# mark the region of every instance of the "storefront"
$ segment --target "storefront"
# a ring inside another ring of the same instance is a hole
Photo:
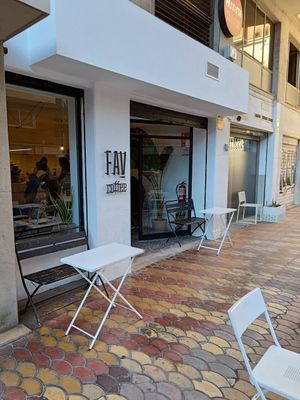
[[[228,197],[228,207],[237,208],[238,202],[238,192],[245,190],[247,202],[264,204],[265,190],[266,164],[266,156],[268,136],[262,132],[238,128],[232,125],[230,139],[228,147],[229,155]],[[248,209],[250,213],[255,210]]]
[[[279,198],[279,202],[283,204],[290,205],[294,204],[294,200],[296,184],[296,175],[299,170],[299,163],[298,159],[299,149],[299,143],[297,139],[291,138],[283,135],[282,149],[281,160],[280,177]]]
[[[148,239],[167,236],[170,229],[168,225],[165,207],[166,202],[177,198],[179,185],[181,185],[186,198],[192,198],[192,183],[193,147],[194,128],[202,129],[201,134],[206,136],[207,128],[207,119],[184,114],[143,104],[131,102],[131,212],[131,222],[133,238]],[[205,190],[203,190],[203,199],[198,199],[204,204]],[[188,228],[180,233],[189,233]],[[205,176],[204,170],[201,176]]]

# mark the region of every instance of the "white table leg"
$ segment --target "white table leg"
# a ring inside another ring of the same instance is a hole
[[[91,343],[89,347],[90,351],[91,350],[103,326],[105,322],[114,303],[117,296],[120,295],[120,290],[124,282],[132,263],[132,261],[129,266],[123,276],[116,290],[114,287],[114,290],[115,292],[109,306],[108,307],[97,330]],[[135,312],[137,313],[138,312],[134,309]]]
[[[207,238],[207,233],[210,225],[213,218],[212,217],[214,216],[210,215],[208,219],[207,217],[207,222],[204,234],[203,235],[197,249],[199,251],[200,248],[203,247],[202,245],[205,238],[206,236]]]
[[[120,293],[118,293],[118,296],[123,300],[125,304],[127,304],[130,309],[135,313],[137,314],[140,319],[143,319],[142,315],[136,310],[124,296]],[[107,283],[114,292],[118,291],[117,290],[103,275],[101,275],[103,279],[104,277],[105,283]],[[123,305],[117,304],[118,306],[122,306]],[[126,306],[125,308],[127,308]]]
[[[65,334],[66,335],[68,335],[70,330],[74,323],[80,311],[88,296],[91,290],[94,285],[95,281],[97,277],[97,274],[95,274],[95,276],[91,282],[89,287],[78,308]]]
[[[232,246],[232,242],[229,233],[228,235],[229,228],[231,224],[231,222],[233,218],[234,213],[232,212],[230,216],[229,223],[228,221],[227,227],[224,221],[223,222],[225,228],[221,242],[217,252],[217,254],[218,256],[221,250],[226,236],[228,236],[231,244]],[[223,216],[220,216],[223,221]]]
[[[81,271],[81,270],[74,267],[75,270],[90,284],[91,284],[91,280],[85,275],[83,271]],[[98,293],[100,293],[109,303],[110,301],[110,299],[106,296],[107,295],[103,293],[95,283],[94,285],[94,289],[98,291]]]

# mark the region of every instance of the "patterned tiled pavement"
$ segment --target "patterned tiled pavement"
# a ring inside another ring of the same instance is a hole
[[[73,303],[61,307],[60,298],[43,307],[43,326],[24,338],[0,348],[0,398],[4,400],[34,400],[38,399],[59,400],[69,399],[74,400],[205,400],[209,399],[248,400],[255,393],[249,382],[226,313],[232,303],[251,289],[258,286],[262,288],[278,336],[283,347],[300,352],[300,207],[289,211],[287,221],[279,224],[262,223],[233,233],[234,248],[224,250],[219,257],[207,250],[191,250],[143,269],[128,277],[123,292],[145,317],[143,321],[138,320],[135,315],[119,307],[112,311],[99,338],[91,351],[87,350],[88,339],[75,330],[66,338],[64,332],[83,293],[81,289],[71,294]],[[257,361],[271,341],[264,322],[259,320],[244,335],[251,362]],[[82,311],[79,326],[91,331],[95,330],[103,313],[105,303],[95,292]],[[276,400],[280,398],[271,394],[268,398]]]

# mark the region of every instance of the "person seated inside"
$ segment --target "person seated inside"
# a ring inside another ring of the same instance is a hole
[[[70,171],[70,165],[69,160],[65,157],[61,157],[59,158],[59,162],[61,169],[60,174],[57,179],[61,189],[62,194],[69,196],[71,195],[71,190]]]
[[[26,188],[24,192],[24,199],[26,204],[30,203],[34,203],[36,198],[37,192],[40,184],[36,174],[32,173],[31,173],[29,174],[28,175],[28,179],[26,183]]]

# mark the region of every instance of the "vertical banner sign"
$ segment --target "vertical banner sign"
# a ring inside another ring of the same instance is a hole
[[[115,151],[107,150],[105,152],[106,166],[106,170],[105,174],[109,176],[110,175],[116,175],[123,180],[125,178],[126,164],[126,152],[119,151]],[[123,183],[118,180],[112,183],[106,184],[106,194],[115,193],[121,193],[127,191],[127,183]]]
[[[241,32],[243,21],[243,10],[241,0],[219,0],[219,8],[218,6],[220,26],[223,32],[226,37],[232,37],[237,36]]]

